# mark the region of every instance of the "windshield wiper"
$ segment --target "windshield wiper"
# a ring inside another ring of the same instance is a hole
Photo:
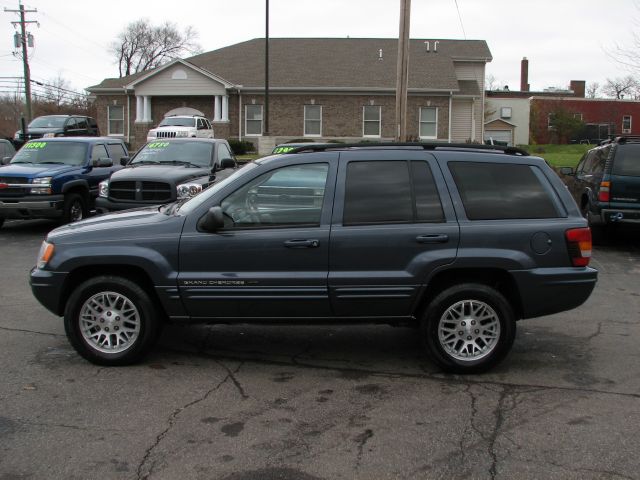
[[[143,160],[139,161],[133,162],[129,165],[133,165],[152,164],[159,164],[160,162],[153,160]]]
[[[34,162],[30,161],[13,161],[9,163],[12,164],[24,164],[28,163],[31,164]]]
[[[178,160],[164,160],[159,163],[168,163],[176,165],[185,165],[198,168],[204,168],[199,165],[188,161]]]
[[[65,162],[55,161],[45,161],[41,162],[36,162],[39,164],[65,164]]]

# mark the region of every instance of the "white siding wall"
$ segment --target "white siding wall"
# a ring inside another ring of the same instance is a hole
[[[463,143],[472,138],[472,99],[464,99],[462,100],[453,100],[452,107],[452,127],[451,138],[453,142]],[[476,138],[480,131],[481,130],[476,130]]]
[[[455,73],[458,80],[473,80],[479,83],[480,92],[484,89],[484,83],[485,63],[459,62],[454,62]]]
[[[514,143],[517,145],[525,145],[529,144],[530,110],[530,102],[528,98],[503,98],[487,97],[487,105],[486,109],[489,114],[487,117],[488,122],[500,117],[501,107],[511,107],[512,111],[512,117],[503,119],[515,125],[514,136]]]
[[[224,85],[198,72],[180,64],[176,64],[153,76],[135,87],[135,94],[139,95],[160,96],[158,95],[181,96],[208,95],[226,95]]]

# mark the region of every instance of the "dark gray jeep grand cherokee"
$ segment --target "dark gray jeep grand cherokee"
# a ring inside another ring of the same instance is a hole
[[[445,371],[471,373],[487,370],[505,357],[514,341],[517,320],[565,311],[583,304],[595,287],[597,272],[588,266],[591,253],[591,232],[566,187],[543,160],[516,149],[452,144],[338,145],[306,146],[256,161],[188,201],[98,217],[56,229],[46,238],[30,278],[34,294],[47,309],[63,317],[68,339],[81,356],[100,365],[121,365],[136,362],[151,348],[164,321],[244,323],[336,323],[387,323],[419,327],[430,358]]]

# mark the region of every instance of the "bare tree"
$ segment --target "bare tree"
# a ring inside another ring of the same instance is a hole
[[[116,41],[112,42],[110,50],[115,57],[118,64],[120,77],[154,68],[172,59],[188,54],[194,54],[200,52],[200,46],[196,43],[197,33],[191,26],[185,27],[184,32],[180,32],[175,24],[168,22],[158,26],[153,26],[146,18],[131,23],[119,34]]]
[[[488,74],[485,79],[485,90],[492,91],[497,90],[498,88],[498,82],[493,74]]]
[[[640,83],[631,76],[629,75],[622,78],[609,79],[608,77],[605,84],[602,88],[602,92],[607,96],[618,99],[622,99],[626,96],[633,98],[637,94],[640,87]]]
[[[597,98],[600,88],[600,84],[597,82],[593,82],[587,85],[586,94],[587,98],[591,98],[592,99]]]

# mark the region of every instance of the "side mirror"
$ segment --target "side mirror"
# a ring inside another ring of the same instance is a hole
[[[113,162],[111,158],[98,158],[100,159],[93,160],[92,165],[94,167],[111,167],[113,166]]]
[[[570,176],[574,175],[574,169],[571,167],[561,167],[559,170],[561,174],[565,175]]]
[[[8,165],[10,162],[12,158],[11,156],[7,156],[2,158],[1,163],[3,165]]]
[[[220,229],[224,227],[224,219],[221,207],[219,206],[215,206],[210,208],[206,214],[202,217],[198,223],[198,228],[210,232],[215,232]]]
[[[226,158],[221,161],[221,169],[232,168],[233,168],[236,166],[236,162],[235,161],[233,158]]]
[[[130,161],[130,157],[125,157],[127,156],[120,158],[120,165],[125,166],[126,166],[129,161]]]

